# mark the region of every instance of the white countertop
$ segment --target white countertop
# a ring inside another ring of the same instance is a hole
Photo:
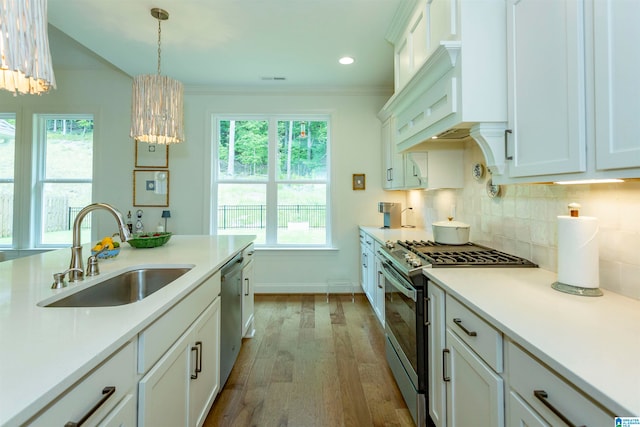
[[[640,309],[639,301],[604,290],[603,297],[587,297],[571,295],[554,290],[550,285],[557,280],[557,274],[538,268],[437,268],[423,270],[427,276],[443,287],[445,291],[471,308],[510,338],[610,410],[617,416],[636,416],[640,415]]]
[[[44,405],[85,375],[94,366],[136,335],[216,271],[235,254],[253,241],[254,236],[173,236],[163,247],[148,249],[135,249],[124,243],[118,258],[99,261],[100,275],[59,290],[50,290],[53,274],[67,270],[70,260],[70,249],[63,249],[0,263],[0,426],[19,424],[25,421]],[[39,302],[62,293],[69,293],[115,275],[133,266],[147,266],[152,265],[193,266],[191,270],[170,284],[141,301],[122,306],[91,308],[50,308],[38,306]],[[91,252],[87,244],[83,249],[83,263]]]
[[[604,297],[585,297],[566,294],[552,289],[550,284],[557,280],[557,274],[540,268],[466,268],[424,268],[425,274],[441,286],[448,294],[453,296],[483,317],[506,335],[610,410],[617,416],[640,416],[640,301],[603,290]],[[360,227],[379,241],[420,238],[427,241],[432,235],[424,229],[382,229],[371,227]]]

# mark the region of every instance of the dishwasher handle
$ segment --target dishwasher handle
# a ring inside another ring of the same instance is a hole
[[[244,258],[241,253],[237,255],[237,256],[222,267],[221,272],[221,281],[225,281],[225,276],[232,276],[236,274],[240,270],[244,267]]]

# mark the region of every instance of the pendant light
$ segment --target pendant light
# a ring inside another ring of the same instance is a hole
[[[0,88],[18,94],[43,94],[56,87],[48,41],[47,24],[47,0],[0,0]]]
[[[131,137],[138,141],[154,144],[168,144],[184,142],[183,110],[183,87],[182,83],[166,76],[161,76],[161,22],[169,18],[168,11],[154,7],[151,11],[151,15],[158,20],[158,50],[157,75],[141,75],[134,77],[133,84]]]

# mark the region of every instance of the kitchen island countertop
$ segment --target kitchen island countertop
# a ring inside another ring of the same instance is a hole
[[[51,289],[53,274],[67,270],[70,259],[70,249],[63,249],[0,263],[0,426],[22,424],[54,398],[88,373],[91,369],[153,322],[219,269],[237,253],[254,241],[254,236],[173,236],[167,244],[159,248],[135,249],[124,243],[117,258],[98,261],[101,274],[58,290]],[[50,300],[57,295],[70,293],[115,275],[134,266],[188,266],[192,269],[170,284],[138,302],[114,307],[78,308],[44,307],[37,304]],[[90,244],[83,247],[83,263],[90,254]]]

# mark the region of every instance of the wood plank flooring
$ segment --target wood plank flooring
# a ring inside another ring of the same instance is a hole
[[[243,340],[243,346],[226,385],[217,398],[205,422],[204,427],[233,426],[285,427],[392,426],[414,426],[410,415],[385,360],[384,333],[364,294],[356,295],[354,303],[350,295],[331,295],[328,303],[325,295],[255,295],[255,337]]]

